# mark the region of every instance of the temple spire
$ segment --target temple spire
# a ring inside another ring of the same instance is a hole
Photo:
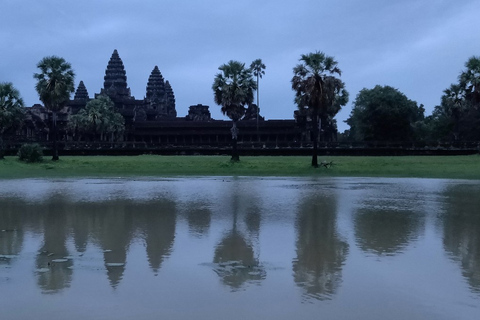
[[[162,97],[165,95],[165,84],[164,79],[158,67],[159,66],[155,66],[150,75],[148,81],[146,89],[146,98],[149,99],[153,99],[157,98]]]
[[[80,100],[85,101],[89,100],[89,97],[88,92],[82,80],[80,82],[75,93],[74,100]]]
[[[175,96],[172,88],[168,80],[165,83],[165,88],[167,99],[167,104],[168,114],[173,117],[176,117],[177,113],[175,107]]]
[[[122,61],[119,55],[117,50],[115,49],[108,63],[107,68],[105,72],[104,83],[104,87],[103,91],[112,98],[130,98],[130,90],[127,86],[127,81],[126,72]]]

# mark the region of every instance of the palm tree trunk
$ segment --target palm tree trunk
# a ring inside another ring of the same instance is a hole
[[[93,125],[93,142],[96,142],[97,140],[97,132],[96,121],[94,118]]]
[[[231,161],[239,161],[239,156],[237,146],[238,130],[236,125],[236,121],[233,121],[233,124],[231,129],[232,137],[232,154]]]
[[[314,112],[313,115],[312,120],[313,130],[313,147],[312,162],[312,166],[316,168],[318,167],[318,133],[319,135],[318,117],[317,112]]]
[[[0,132],[0,160],[3,160],[4,158],[4,149],[3,136],[3,132]]]
[[[58,152],[57,137],[57,133],[56,116],[57,116],[55,111],[52,111],[53,121],[52,127],[53,131],[53,144],[52,157],[52,161],[58,161],[59,159]]]
[[[257,74],[257,102],[256,100],[257,105],[256,116],[256,120],[257,140],[260,141],[259,128],[259,74]]]
[[[454,140],[456,143],[459,139],[459,126],[459,112],[458,108],[454,108],[453,110],[454,124],[453,134],[454,136]]]

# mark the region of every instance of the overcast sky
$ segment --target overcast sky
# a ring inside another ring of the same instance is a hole
[[[443,91],[456,80],[469,56],[480,55],[480,1],[476,0],[271,0],[127,0],[87,0],[77,1],[55,0],[1,0],[0,39],[2,48],[0,52],[0,82],[12,82],[20,92],[28,107],[40,102],[34,88],[33,73],[37,72],[36,65],[44,56],[57,55],[71,63],[76,75],[76,85],[83,79],[91,98],[102,89],[106,66],[113,51],[117,49],[126,69],[128,85],[136,99],[143,99],[148,77],[157,64],[164,78],[170,82],[175,93],[178,116],[186,116],[189,106],[199,103],[209,105],[213,119],[226,119],[213,101],[212,83],[220,65],[231,60],[245,62],[247,66],[255,59],[261,58],[267,67],[260,83],[260,112],[267,119],[292,119],[295,108],[291,86],[292,71],[301,55],[318,50],[335,57],[342,72],[342,78],[350,95],[350,101],[337,116],[340,132],[349,128],[344,122],[349,116],[355,97],[362,88],[372,88],[376,85],[390,85],[400,90],[409,98],[425,105],[427,116],[439,102]]]

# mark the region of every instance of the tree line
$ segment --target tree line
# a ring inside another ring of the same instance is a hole
[[[443,141],[447,142],[468,141],[480,141],[480,57],[472,56],[465,64],[465,68],[460,74],[456,83],[451,84],[449,88],[445,89],[441,98],[441,104],[435,107],[431,115],[424,117],[425,110],[423,105],[409,99],[397,89],[387,86],[376,86],[372,89],[362,89],[356,97],[350,116],[346,121],[350,128],[345,134],[344,138],[355,141]]]
[[[423,105],[411,100],[396,88],[378,85],[371,89],[364,88],[357,95],[350,115],[346,122],[350,127],[340,138],[349,141],[377,141],[400,142],[429,141],[451,141],[480,140],[480,57],[473,56],[467,62],[456,83],[444,91],[440,105],[435,107],[432,115],[425,117],[425,109]],[[298,114],[306,118],[305,125],[311,133],[311,139],[313,147],[312,166],[318,167],[317,150],[319,140],[328,140],[331,132],[337,133],[335,116],[348,101],[349,95],[340,77],[341,73],[336,59],[321,52],[317,51],[312,53],[301,55],[299,64],[293,68],[292,87],[295,93],[294,101],[298,109]],[[245,107],[253,102],[253,93],[259,84],[252,81],[253,67],[247,68],[239,61],[231,61],[219,67],[220,73],[216,75],[213,87],[216,103],[220,105],[223,111],[233,122],[232,131],[233,151],[231,160],[239,160],[236,150],[236,123],[245,113]]]
[[[473,56],[467,62],[457,81],[444,91],[440,105],[435,107],[431,115],[426,117],[424,107],[411,100],[396,88],[378,85],[371,89],[364,88],[357,95],[350,115],[346,122],[351,128],[339,137],[351,141],[449,141],[480,140],[480,57]],[[300,56],[299,62],[293,69],[292,88],[295,93],[294,102],[298,109],[297,113],[305,118],[310,132],[313,146],[312,166],[318,167],[317,150],[319,140],[329,139],[329,133],[337,132],[335,116],[348,101],[349,95],[341,78],[341,73],[336,60],[322,52],[318,51]],[[266,66],[261,59],[255,59],[248,68],[244,63],[232,60],[218,68],[220,72],[215,75],[212,87],[215,101],[221,108],[222,113],[232,120],[232,161],[238,161],[237,141],[238,133],[237,122],[244,117],[248,108],[256,108],[257,122],[259,111],[259,80],[265,73]],[[50,56],[42,59],[37,65],[39,72],[33,75],[37,82],[35,88],[44,105],[52,114],[53,160],[58,160],[56,114],[66,105],[74,91],[74,80],[75,74],[70,64],[62,58],[55,56]],[[75,136],[92,136],[94,140],[99,134],[102,139],[118,139],[124,131],[124,119],[114,108],[112,101],[106,96],[99,96],[87,103],[86,107],[70,117],[68,128]],[[10,82],[0,83],[0,160],[3,156],[3,136],[5,132],[15,130],[22,124],[24,116],[24,104],[20,94]],[[257,95],[257,105],[253,104],[255,91]]]

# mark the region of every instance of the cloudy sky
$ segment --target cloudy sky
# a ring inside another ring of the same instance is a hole
[[[269,0],[87,0],[77,1],[55,0],[1,0],[0,39],[0,82],[12,82],[29,106],[39,102],[34,87],[33,73],[37,72],[36,65],[43,57],[53,55],[61,56],[71,63],[76,75],[76,85],[83,80],[91,97],[102,88],[105,69],[113,50],[117,49],[126,69],[128,85],[136,98],[144,98],[147,79],[156,64],[166,80],[170,81],[176,97],[177,116],[186,116],[189,106],[199,103],[209,105],[214,119],[225,119],[213,101],[212,83],[220,65],[232,59],[248,64],[260,57],[266,65],[266,73],[260,83],[260,113],[268,119],[292,119],[295,108],[290,82],[293,68],[302,54],[319,50],[335,57],[342,72],[342,78],[350,94],[350,102],[337,116],[340,132],[349,128],[343,122],[349,115],[355,97],[362,88],[372,88],[376,85],[390,85],[405,93],[409,98],[425,105],[427,116],[439,104],[442,91],[455,81],[469,56],[480,55],[480,0]]]

